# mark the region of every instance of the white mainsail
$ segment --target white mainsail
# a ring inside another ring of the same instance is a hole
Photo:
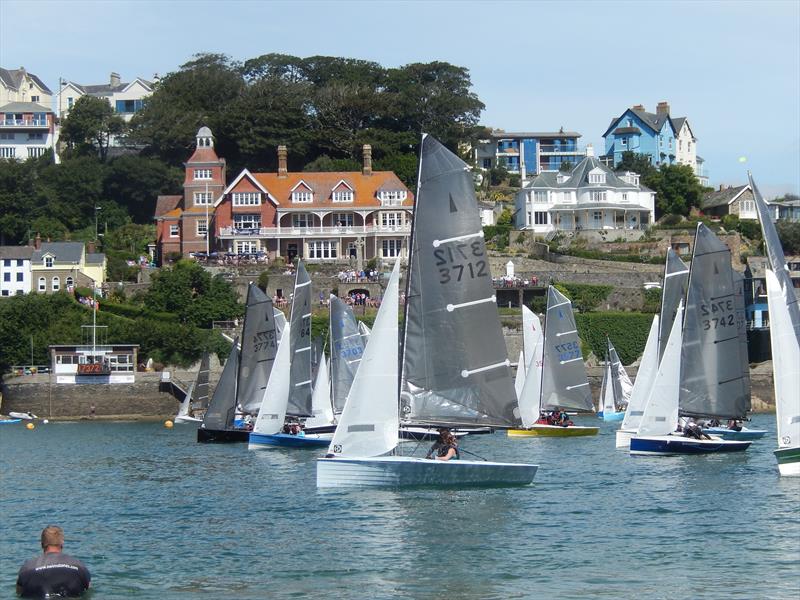
[[[788,307],[790,299],[786,296],[795,293],[793,289],[785,290],[772,269],[766,269],[766,278],[770,325],[771,348],[773,365],[778,442],[779,448],[800,447],[800,346],[794,332]]]
[[[514,382],[515,391],[518,399],[521,397],[522,391],[527,374],[526,369],[524,352],[520,350]]]
[[[253,433],[269,435],[280,432],[284,424],[290,389],[290,370],[291,354],[290,350],[291,342],[290,327],[288,323],[284,326],[284,334],[279,344],[271,376],[267,384],[254,428]]]
[[[526,306],[523,305],[522,309],[523,333],[523,348],[525,360],[525,370],[526,374],[531,367],[532,361],[537,345],[541,346],[543,343],[543,332],[540,321],[538,316]]]
[[[400,260],[395,264],[358,370],[355,377],[329,449],[331,455],[347,457],[369,457],[383,455],[393,450],[398,444],[399,417],[397,392],[399,388],[398,369],[399,355],[398,348],[399,272]]]
[[[529,370],[525,380],[519,400],[519,407],[520,417],[524,428],[530,428],[535,424],[539,417],[541,410],[540,404],[541,398],[542,372],[543,344],[538,343],[534,347]]]
[[[614,391],[613,374],[613,369],[610,357],[607,357],[601,388],[601,396],[600,409],[604,415],[609,415],[617,412],[615,395]]]
[[[642,357],[635,381],[633,384],[630,397],[621,428],[625,430],[636,430],[640,424],[652,384],[658,369],[659,335],[659,316],[655,315],[653,320]]]
[[[334,421],[334,417],[331,396],[328,362],[323,355],[319,365],[312,396],[312,416],[305,421],[305,427],[319,427],[331,425]]]
[[[648,400],[637,431],[637,435],[666,435],[674,431],[677,425],[679,408],[683,307],[682,301],[675,316],[664,353],[650,389]]]

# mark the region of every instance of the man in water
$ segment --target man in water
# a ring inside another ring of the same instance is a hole
[[[76,597],[82,595],[90,586],[91,576],[85,565],[79,560],[63,553],[64,536],[62,528],[57,526],[48,526],[41,532],[41,543],[43,554],[28,560],[20,568],[16,585],[17,594],[27,598],[66,597]]]

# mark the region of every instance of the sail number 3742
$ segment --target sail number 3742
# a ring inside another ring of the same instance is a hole
[[[703,330],[707,331],[711,329],[736,325],[734,300],[729,299],[727,300],[714,301],[707,304],[700,304],[700,312],[702,317],[709,317],[702,319]]]
[[[450,244],[445,247],[434,249],[433,253],[438,267],[440,284],[446,284],[453,281],[459,282],[466,278],[473,278],[489,276],[489,271],[485,256],[485,250],[482,240],[476,240],[470,243],[462,243]]]

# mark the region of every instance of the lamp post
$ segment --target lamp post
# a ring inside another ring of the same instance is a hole
[[[98,238],[98,211],[102,210],[102,207],[96,205],[94,206],[95,216],[95,230],[94,241],[97,242]]]

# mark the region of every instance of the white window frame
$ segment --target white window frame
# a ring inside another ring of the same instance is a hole
[[[46,278],[44,277],[39,277],[38,282],[38,288],[37,288],[39,292],[45,292],[47,288],[46,287]]]
[[[59,291],[60,289],[60,277],[58,276],[53,276],[51,282],[51,287],[52,291]]]
[[[310,240],[307,242],[308,246],[308,260],[327,260],[336,259],[338,256],[338,242],[335,240]]]
[[[236,250],[237,254],[257,254],[260,250],[260,246],[258,240],[236,240]]]
[[[16,152],[16,147],[0,147],[0,158],[15,158]]]
[[[194,169],[193,178],[195,180],[212,180],[212,169]]]
[[[213,192],[193,192],[193,202],[195,206],[208,206],[212,204],[213,200]]]
[[[628,200],[627,196],[629,195],[626,192],[622,192],[621,195],[621,202],[627,202]]]
[[[387,239],[383,239],[381,245],[381,256],[384,258],[396,258],[401,256],[402,250],[402,239],[396,238],[391,238]]]
[[[236,192],[231,194],[232,196],[232,204],[234,207],[249,206],[261,206],[261,194],[258,192]]]
[[[170,224],[169,229],[169,234],[170,238],[176,238],[180,236],[180,225],[178,224]]]
[[[549,225],[549,212],[545,211],[534,211],[533,216],[534,225]]]
[[[310,229],[313,225],[313,215],[309,213],[296,213],[292,215],[292,228],[297,229]]]
[[[66,285],[68,289],[74,287],[74,279],[70,276],[68,276],[65,280],[65,285]]]
[[[590,198],[592,202],[605,202],[606,200],[607,192],[604,190],[596,190],[590,192]]]
[[[292,203],[313,203],[313,192],[306,189],[301,189],[303,190],[292,191]]]
[[[606,181],[606,177],[605,173],[590,173],[588,178],[590,184],[604,184]]]
[[[52,268],[53,266],[53,257],[49,256],[47,256],[43,258],[43,264],[45,268]]]
[[[200,237],[205,237],[208,233],[208,221],[204,218],[196,220],[196,235]]]
[[[43,156],[47,149],[46,147],[28,147],[27,151],[28,153],[28,158],[37,158]]]
[[[626,147],[627,147],[627,139],[626,137],[622,137],[620,140],[620,142],[621,146]]]
[[[246,213],[244,214],[237,214],[233,216],[233,226],[235,230],[259,230],[261,227],[261,215],[257,213]]]
[[[350,203],[354,201],[354,192],[351,190],[346,188],[339,191],[334,191],[332,194],[332,201],[335,203]]]
[[[394,212],[388,211],[386,212],[380,212],[380,229],[387,230],[396,230],[402,227],[402,212]]]
[[[535,190],[532,194],[533,198],[533,203],[538,204],[544,204],[548,203],[548,191]]]
[[[378,197],[383,207],[384,206],[400,206],[407,199],[407,192],[403,190],[383,190],[379,192]]]
[[[340,227],[349,228],[354,227],[354,213],[333,213],[332,217],[333,227]]]

